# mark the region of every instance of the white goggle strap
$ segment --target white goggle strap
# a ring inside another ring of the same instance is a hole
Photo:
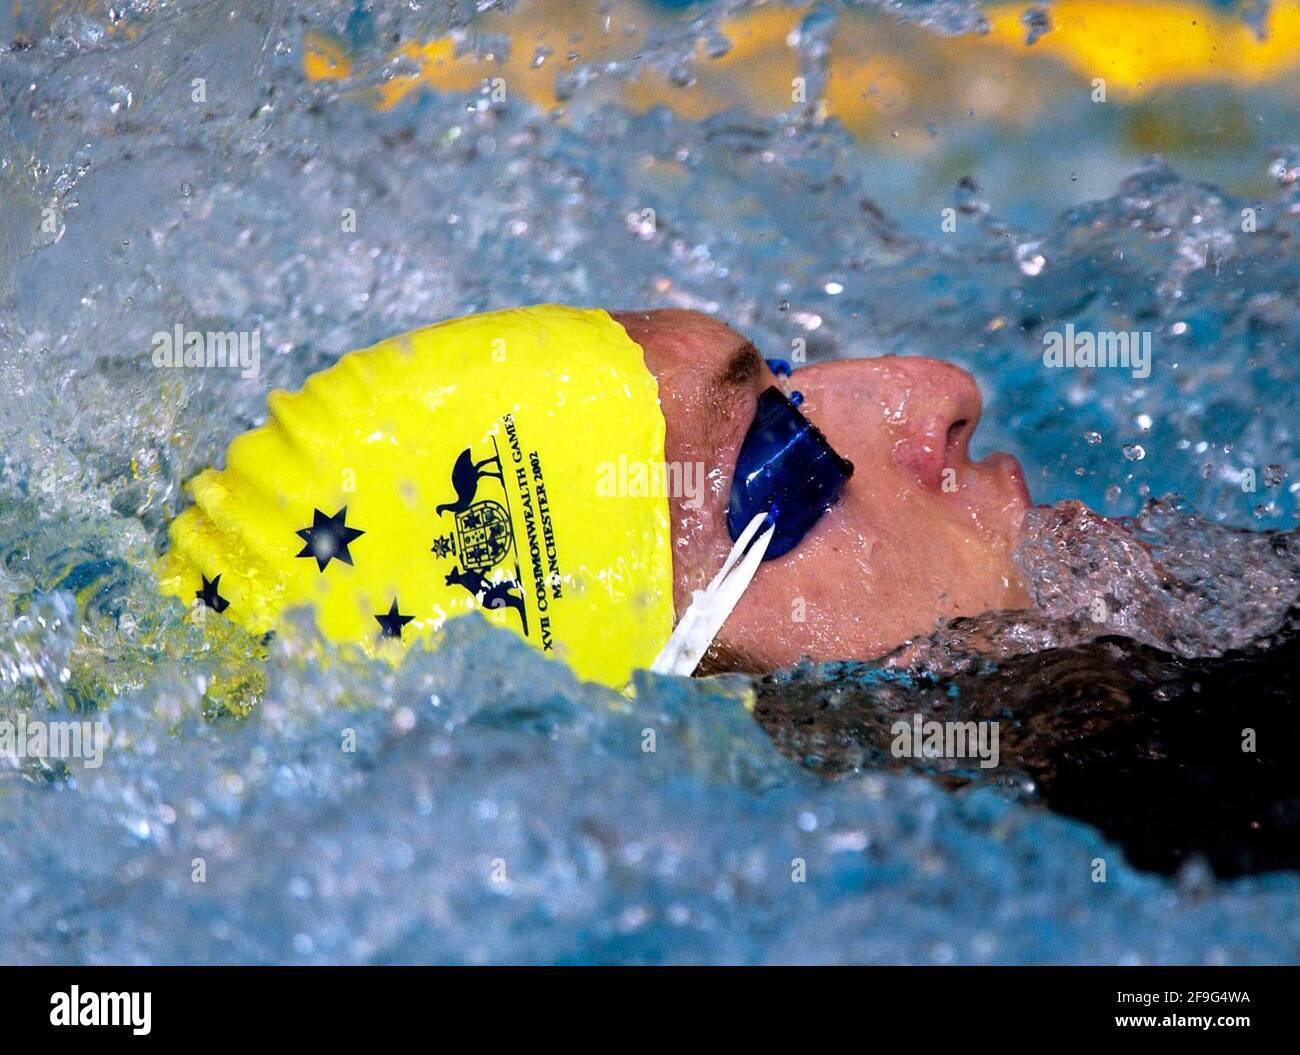
[[[760,513],[754,517],[737,539],[721,569],[705,589],[694,591],[693,599],[651,667],[652,673],[691,676],[754,577],[770,544],[775,528],[774,523],[755,540],[756,535],[768,518],[768,513]]]

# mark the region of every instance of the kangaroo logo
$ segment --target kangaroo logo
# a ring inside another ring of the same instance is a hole
[[[466,448],[458,457],[451,471],[451,485],[456,494],[456,501],[437,505],[437,516],[453,514],[453,531],[435,539],[432,551],[440,558],[456,558],[457,564],[445,575],[445,585],[463,587],[487,610],[514,609],[518,614],[524,634],[528,636],[527,614],[520,586],[520,575],[499,452],[493,440],[493,455],[476,462],[471,448]],[[477,497],[480,481],[485,479],[496,480],[502,501]],[[491,580],[488,575],[512,556],[513,576]]]

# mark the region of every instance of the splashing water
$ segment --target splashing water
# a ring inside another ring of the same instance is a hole
[[[1085,615],[1105,633],[1120,634],[1186,657],[1221,655],[1228,650],[1244,648],[1277,628],[1300,599],[1300,557],[1296,533],[1250,532],[1213,524],[1168,501],[1150,503],[1139,517],[1118,522],[1104,521],[1073,502],[1031,511],[1019,552],[1022,568],[1039,610],[1053,621]]]
[[[111,744],[99,769],[34,757],[0,759],[0,959],[25,962],[326,961],[1278,961],[1298,958],[1297,878],[1289,872],[1194,888],[1137,872],[1093,829],[987,788],[955,792],[919,778],[876,771],[829,783],[785,759],[746,710],[753,688],[743,680],[641,680],[634,702],[590,688],[474,618],[452,624],[445,647],[392,671],[336,656],[304,624],[264,644],[216,618],[201,628],[155,595],[150,569],[187,480],[262,416],[270,387],[292,387],[349,349],[445,317],[533,302],[688,306],[720,314],[772,355],[804,340],[813,358],[894,353],[938,355],[973,370],[988,398],[986,441],[1020,456],[1037,497],[1131,516],[1132,537],[1070,504],[1034,511],[1019,553],[1041,611],[947,628],[909,653],[913,666],[949,667],[972,640],[1002,657],[1119,633],[1185,656],[1220,654],[1271,631],[1300,592],[1294,541],[1278,530],[1294,521],[1300,279],[1295,259],[1300,152],[1259,154],[1260,191],[1247,200],[1149,163],[1104,200],[1069,207],[1046,229],[1018,230],[965,189],[967,228],[949,241],[879,207],[872,152],[811,106],[768,117],[738,109],[694,121],[663,106],[639,113],[601,91],[660,71],[681,85],[728,48],[723,19],[746,4],[661,21],[610,56],[584,62],[584,50],[620,27],[582,26],[576,41],[483,33],[461,6],[140,2],[104,9],[61,5],[0,18],[0,619],[2,714],[105,721]],[[555,110],[480,88],[414,91],[390,109],[369,103],[415,70],[397,44],[447,37],[490,63],[523,46],[541,71],[555,66]],[[1152,334],[1152,375],[1043,368],[1043,333],[1064,328]],[[259,334],[259,371],[155,369],[150,341],[175,326]],[[308,31],[347,42],[351,69],[338,80],[303,75]],[[815,11],[792,41],[816,89],[835,25]],[[958,3],[902,5],[930,32],[979,28],[979,7]],[[1089,879],[1096,857],[1112,862],[1107,885]]]

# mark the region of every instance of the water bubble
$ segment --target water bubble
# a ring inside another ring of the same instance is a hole
[[[117,113],[123,109],[129,109],[133,100],[132,94],[128,87],[120,84],[112,87],[108,93],[111,101],[109,109],[113,113]]]
[[[1085,441],[1091,446],[1096,446],[1100,444],[1103,438],[1101,434],[1095,431],[1089,431],[1084,434]]]
[[[1264,482],[1267,487],[1274,488],[1279,487],[1288,475],[1282,466],[1275,464],[1271,464],[1265,467],[1264,476]]]
[[[786,44],[801,51],[825,46],[835,29],[838,22],[838,15],[829,7],[817,7],[812,10],[788,36]]]
[[[1039,251],[1039,242],[1030,242],[1017,245],[1015,252],[1015,257],[1020,270],[1025,276],[1033,277],[1041,274],[1046,262],[1045,258]]]
[[[729,37],[715,29],[707,35],[705,51],[709,58],[716,59],[722,58],[730,52],[732,46]]]
[[[1125,459],[1132,461],[1139,461],[1145,459],[1146,453],[1144,446],[1134,443],[1124,445],[1122,449]]]
[[[1270,176],[1281,186],[1288,186],[1295,183],[1300,177],[1300,158],[1283,156],[1277,158],[1270,164],[1269,171]]]
[[[1042,36],[1051,30],[1050,12],[1043,7],[1029,7],[1021,14],[1021,22],[1026,28],[1025,44],[1031,46],[1037,42]]]

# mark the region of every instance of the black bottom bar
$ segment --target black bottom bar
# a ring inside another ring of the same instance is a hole
[[[737,1029],[761,1028],[770,1041],[788,1031],[792,1039],[822,1036],[827,1023],[861,1038],[965,1039],[975,1035],[1074,1040],[1125,1035],[1185,1040],[1198,1034],[1229,1042],[1239,1037],[1291,1039],[1296,1028],[1295,968],[849,968],[839,971],[784,968],[727,972],[723,969],[334,968],[254,967],[169,968],[59,967],[0,969],[6,1040],[73,1035],[90,1042],[114,1033],[114,1039],[225,1042],[280,1039],[338,1044],[354,1039],[371,1045],[398,1030],[454,1030],[454,1037],[496,1043],[516,1032],[529,1041],[578,1036],[585,1023],[608,1036],[608,1018],[626,1015],[643,1041],[676,1046],[687,1028],[695,1041],[712,1029],[734,1041]]]

